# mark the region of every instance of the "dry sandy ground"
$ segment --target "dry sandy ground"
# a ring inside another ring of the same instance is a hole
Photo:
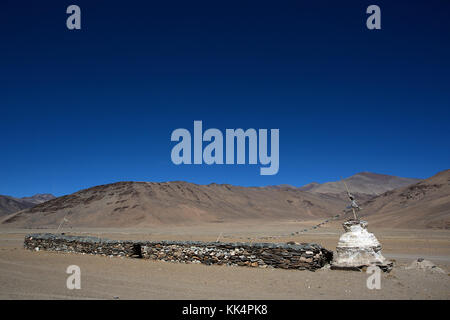
[[[416,270],[405,270],[405,266],[418,257],[429,259],[445,270],[450,271],[450,231],[416,230],[374,230],[369,228],[383,244],[383,255],[396,260],[396,266],[390,274],[382,274],[381,290],[369,290],[366,285],[368,274],[362,272],[323,270],[314,272],[306,271],[186,264],[123,258],[49,252],[34,252],[23,249],[23,236],[31,232],[42,232],[55,230],[22,230],[0,229],[0,299],[112,299],[116,297],[123,299],[450,299],[450,278],[448,274],[438,274]],[[216,240],[221,233],[221,241],[257,241],[248,238],[266,235],[284,234],[288,230],[296,230],[297,222],[288,223],[257,225],[251,224],[227,225],[221,224],[184,228],[180,227],[151,229],[105,229],[63,230],[67,233],[98,235],[102,237],[126,239],[151,239]],[[333,251],[341,232],[337,223],[304,235],[262,241],[281,241],[316,242]],[[66,267],[74,264],[81,268],[81,290],[67,290],[66,285]]]

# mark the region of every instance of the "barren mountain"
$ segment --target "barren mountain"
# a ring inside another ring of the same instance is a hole
[[[20,207],[21,203],[16,203],[14,198],[5,199],[16,205],[9,211],[26,209],[3,217],[1,221],[2,226],[19,227],[56,227],[66,217],[66,226],[79,227],[139,227],[165,225],[191,225],[195,224],[248,221],[256,222],[290,220],[309,220],[328,217],[341,213],[348,204],[343,184],[341,181],[321,184],[313,183],[301,188],[285,185],[262,187],[242,187],[223,184],[200,185],[179,181],[161,183],[141,182],[121,182],[94,187],[38,204],[30,208]],[[369,173],[360,173],[346,179],[349,188],[363,208],[362,216],[370,216],[371,225],[408,228],[450,228],[450,169],[420,182],[411,184],[415,179],[401,178]],[[372,195],[384,189],[391,190],[377,196]],[[396,185],[408,185],[392,190]]]
[[[318,187],[319,185],[320,187],[320,184],[316,182],[311,182],[313,183],[310,183],[299,188],[300,190],[305,191],[310,191]]]
[[[361,215],[370,217],[371,225],[379,225],[387,228],[392,227],[419,228],[450,228],[450,170],[445,170],[432,177],[415,184],[405,187],[386,192],[362,204],[363,210]]]
[[[67,220],[66,226],[99,227],[124,227],[147,226],[175,224],[195,224],[209,222],[235,222],[247,220],[260,221],[291,219],[313,219],[319,217],[328,217],[342,211],[346,204],[343,200],[333,196],[312,194],[293,188],[243,187],[221,184],[198,185],[191,183],[177,181],[162,183],[138,182],[120,182],[106,185],[102,185],[80,191],[73,194],[53,199],[7,217],[2,221],[2,225],[20,227],[56,227],[66,215]]]
[[[17,198],[9,196],[0,195],[0,217],[3,217],[12,213],[14,213],[24,209],[33,207],[35,205],[55,198],[55,196],[48,194],[37,194],[30,197]]]
[[[35,205],[35,204],[26,200],[16,198],[8,196],[0,195],[0,217],[28,208],[29,208]]]
[[[36,194],[30,197],[22,197],[21,199],[34,204],[39,204],[44,202],[55,198],[55,196],[51,194]]]
[[[344,180],[352,194],[370,195],[371,196],[380,194],[384,192],[398,188],[407,186],[422,181],[419,179],[409,178],[405,178],[381,174],[366,172],[362,172],[345,179]],[[311,183],[300,188],[300,190],[307,191],[312,193],[333,194],[346,194],[346,189],[344,183],[341,181],[337,181],[333,182],[329,182],[321,184],[315,183]]]

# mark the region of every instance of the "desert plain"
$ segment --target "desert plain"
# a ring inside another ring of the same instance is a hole
[[[325,267],[314,272],[309,271],[194,264],[190,264],[127,258],[25,250],[23,246],[24,235],[35,232],[56,232],[51,229],[22,229],[0,228],[0,299],[450,299],[450,293],[450,234],[449,230],[371,228],[369,219],[369,231],[375,234],[383,246],[382,255],[395,261],[395,268],[389,273],[381,273],[381,289],[368,289],[366,283],[369,274],[363,272],[331,270]],[[340,235],[343,231],[339,221],[335,221],[321,228],[302,234],[284,237],[285,230],[295,230],[314,225],[318,220],[302,221],[267,222],[256,224],[250,221],[237,224],[229,223],[216,223],[193,226],[184,226],[145,228],[62,228],[66,234],[99,236],[103,238],[130,240],[186,240],[219,241],[314,242],[334,251]],[[67,275],[66,270],[69,265],[78,265],[81,271],[81,290],[69,290],[66,286]],[[425,270],[405,269],[416,258],[423,258],[431,261],[444,270],[445,274]],[[260,240],[267,235],[280,237]]]

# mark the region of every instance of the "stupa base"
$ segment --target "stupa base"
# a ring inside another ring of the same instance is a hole
[[[355,266],[341,265],[331,264],[330,269],[333,270],[357,271],[361,272],[365,272],[368,267],[371,266],[376,266],[380,268],[383,272],[385,272],[389,273],[392,269],[394,267],[394,263],[390,261],[390,262],[382,264],[377,264],[363,265]]]

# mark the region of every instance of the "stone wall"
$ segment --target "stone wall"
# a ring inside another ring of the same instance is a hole
[[[266,267],[306,270],[314,270],[322,267],[332,260],[333,252],[323,248],[319,244],[310,243],[296,244],[274,243],[238,243],[183,241],[128,241],[103,239],[94,237],[73,236],[45,233],[47,234],[30,234],[25,237],[24,248],[32,250],[43,250],[105,255],[106,256],[119,256],[167,261],[173,262],[213,264],[222,265],[232,265],[268,268]]]

